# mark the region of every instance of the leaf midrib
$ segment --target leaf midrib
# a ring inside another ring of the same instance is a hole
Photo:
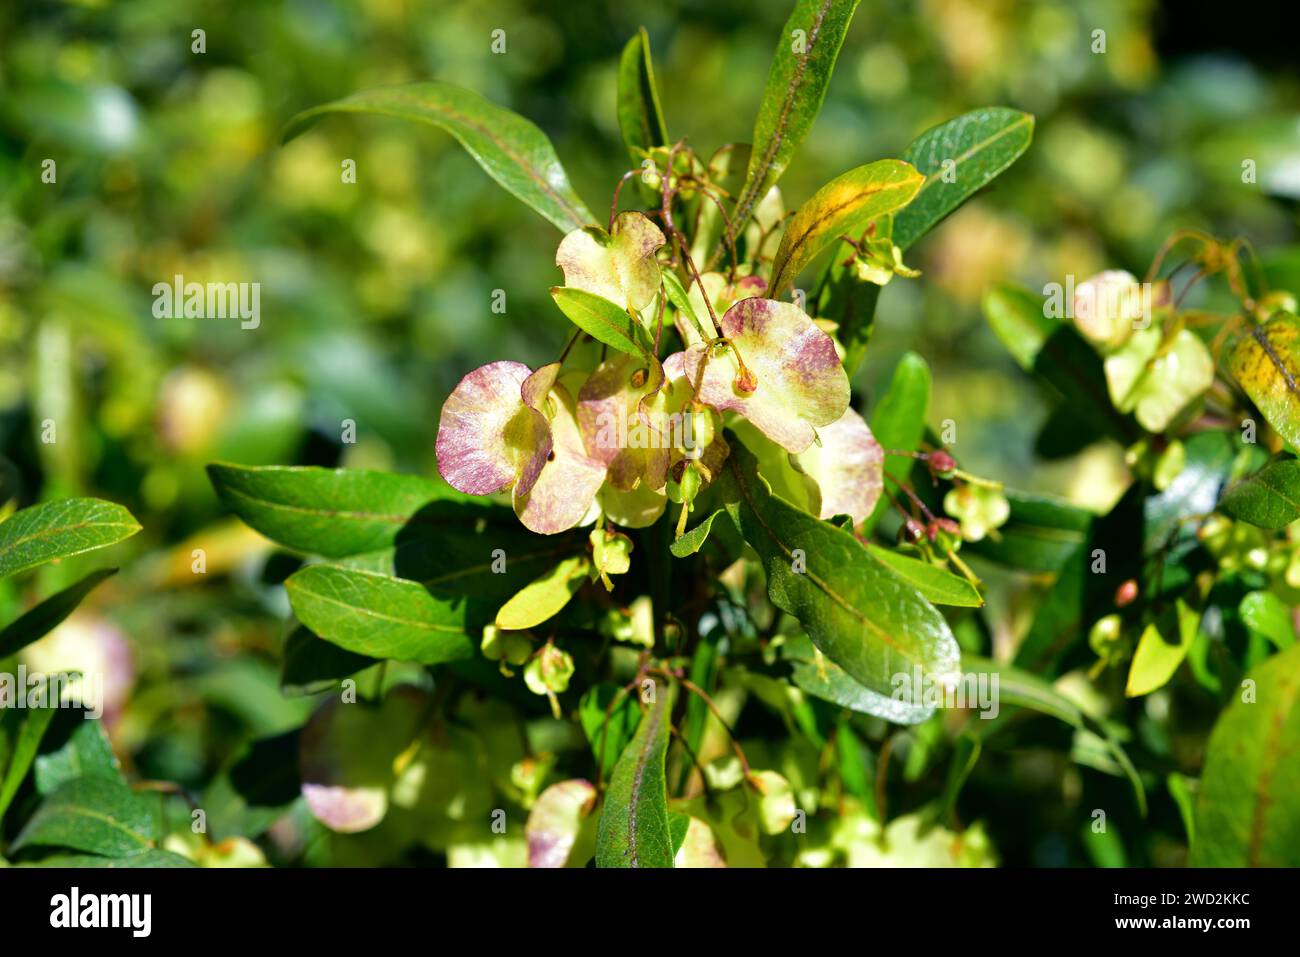
[[[742,196],[733,219],[733,226],[730,231],[733,238],[747,220],[758,198],[758,194],[775,160],[775,156],[784,141],[790,112],[799,89],[806,66],[811,59],[819,38],[822,24],[834,0],[824,0],[813,22],[804,52],[797,60],[794,73],[786,90],[784,101],[767,148],[755,170],[756,175]]]

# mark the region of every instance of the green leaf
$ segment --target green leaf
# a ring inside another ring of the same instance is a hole
[[[845,234],[856,235],[875,219],[894,212],[911,202],[925,178],[907,163],[886,159],[858,167],[837,177],[818,190],[795,214],[786,226],[773,264],[770,296],[778,299],[785,289],[818,254]]]
[[[649,37],[645,28],[641,27],[625,46],[621,54],[618,71],[617,116],[622,137],[634,160],[638,160],[653,147],[668,145],[669,139],[655,81]]]
[[[615,684],[605,682],[593,686],[582,696],[579,706],[579,720],[602,776],[609,775],[635,732],[640,716],[635,698]]]
[[[1236,700],[1222,713],[1211,735],[1198,796],[1195,832],[1189,863],[1199,867],[1300,867],[1300,803],[1294,799],[1300,792],[1300,762],[1295,759],[1300,750],[1300,644],[1269,658],[1253,670]]]
[[[985,558],[1011,567],[1040,572],[1057,571],[1087,541],[1089,530],[1095,516],[1091,512],[1054,497],[1004,489],[1003,493],[1010,504],[1010,517],[998,530],[1000,538],[996,540],[990,537],[969,545],[971,551]]]
[[[942,682],[959,670],[958,646],[943,616],[914,589],[880,562],[849,532],[815,518],[776,497],[758,473],[755,457],[732,432],[728,437],[733,452],[722,475],[736,486],[728,509],[746,541],[760,554],[767,576],[769,598],[777,607],[798,618],[816,646],[865,688],[875,715],[900,723],[918,723],[933,711],[919,699],[924,690],[911,680],[918,669],[923,679]],[[901,674],[909,679],[900,691],[896,678]]]
[[[69,781],[54,792],[38,807],[13,843],[12,849],[16,851],[31,847],[60,847],[113,858],[123,858],[153,849],[157,834],[158,797],[150,798],[135,794],[122,782],[109,777],[91,776]]]
[[[43,503],[19,511],[0,524],[0,578],[8,577],[36,566],[112,545],[136,534],[141,528],[127,509],[114,503],[92,498],[74,498]]]
[[[968,607],[980,607],[984,604],[983,599],[974,585],[964,577],[954,574],[928,562],[899,553],[869,542],[867,548],[872,556],[886,565],[897,575],[913,587],[928,601],[934,604]]]
[[[1225,490],[1218,504],[1218,510],[1231,517],[1270,530],[1280,530],[1300,518],[1300,459],[1285,458],[1271,462],[1255,473],[1240,480]]]
[[[750,162],[731,222],[731,236],[739,235],[755,208],[779,178],[812,126],[826,93],[838,54],[859,0],[798,0],[780,35],[754,129]]]
[[[201,866],[176,853],[157,849],[151,849],[126,857],[103,857],[91,855],[60,855],[44,858],[34,865],[45,868],[76,869],[88,868],[109,869],[127,867],[133,869],[182,868],[192,868]]]
[[[472,524],[484,516],[462,495],[444,486],[417,476],[362,470],[330,469],[315,467],[247,467],[220,463],[207,466],[208,475],[221,501],[257,532],[292,550],[332,558],[340,558],[393,546],[402,532],[424,524],[436,529],[464,510],[464,520]]]
[[[873,411],[870,420],[870,430],[885,450],[914,451],[923,437],[931,387],[931,374],[927,363],[921,356],[910,352],[904,354],[895,368],[890,384]],[[894,481],[886,483],[886,487],[907,481],[914,461],[907,456],[885,455],[884,474]],[[866,538],[889,506],[888,496],[882,496],[861,531]]]
[[[648,358],[652,348],[641,321],[607,299],[581,289],[570,287],[552,287],[551,294],[561,310],[574,324],[597,340],[619,351],[638,358]]]
[[[120,767],[102,722],[98,720],[87,720],[81,712],[66,711],[61,714],[54,728],[46,737],[42,753],[36,757],[34,777],[37,793],[47,796],[74,779],[89,777],[104,777],[122,783]]]
[[[47,634],[67,618],[92,590],[118,570],[113,568],[105,568],[91,573],[72,585],[38,603],[0,631],[0,659],[6,658]]]
[[[1296,632],[1291,615],[1291,609],[1276,595],[1263,591],[1252,591],[1244,596],[1239,605],[1239,612],[1242,622],[1251,633],[1261,635],[1281,651],[1289,647],[1296,642]]]
[[[1290,315],[1280,315],[1261,325],[1252,327],[1237,343],[1228,361],[1229,370],[1273,428],[1294,448],[1300,449],[1300,320]]]
[[[495,622],[498,628],[517,630],[532,628],[559,613],[574,595],[587,577],[591,563],[586,555],[569,557],[523,588],[506,602],[497,613]]]
[[[1027,149],[1032,138],[1034,123],[1033,115],[1002,107],[987,107],[964,114],[928,130],[911,144],[902,157],[928,178],[914,201],[894,218],[894,242],[905,250],[970,196],[1002,173]]]
[[[423,664],[436,664],[477,655],[477,645],[468,634],[489,621],[487,610],[475,602],[459,598],[439,598],[417,583],[375,573],[327,565],[312,565],[295,572],[284,584],[296,617],[315,634],[347,650],[373,658],[411,661]]]
[[[636,733],[615,765],[600,817],[597,832],[596,861],[598,867],[673,867],[674,854],[667,807],[665,761],[670,735],[670,688],[657,684],[654,703],[644,712]]]
[[[27,709],[6,708],[0,712],[0,723],[18,723],[7,767],[0,767],[3,773],[0,777],[0,821],[4,815],[33,762],[40,744],[58,709],[54,707],[39,707]]]
[[[986,291],[982,300],[983,313],[999,340],[1021,367],[1027,371],[1033,371],[1039,353],[1052,335],[1061,325],[1060,321],[1046,315],[1043,297],[1020,285],[1008,282],[994,282]]]
[[[673,541],[670,546],[671,553],[674,557],[683,558],[696,553],[701,549],[707,540],[714,522],[725,510],[723,506],[719,505],[694,527],[684,533]]]
[[[361,92],[299,113],[287,124],[283,141],[289,141],[326,113],[372,113],[431,123],[454,136],[488,174],[504,188],[565,232],[596,222],[594,217],[573,189],[549,139],[536,125],[511,111],[498,106],[471,91],[443,82],[423,82]]]
[[[1192,641],[1196,636],[1200,616],[1179,600],[1177,604],[1177,642],[1167,641],[1154,623],[1148,624],[1141,637],[1130,667],[1125,694],[1129,697],[1136,697],[1148,694],[1162,687],[1170,680],[1185,657]]]

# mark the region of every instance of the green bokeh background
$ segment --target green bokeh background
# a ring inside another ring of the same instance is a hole
[[[703,151],[748,139],[775,42],[788,11],[786,3],[404,2],[397,0],[19,2],[0,9],[0,451],[21,469],[20,502],[91,493],[126,503],[145,528],[111,558],[126,567],[63,632],[70,655],[102,654],[95,629],[115,629],[129,646],[134,676],[114,729],[119,748],[137,773],[200,787],[244,740],[299,725],[310,704],[279,696],[275,659],[287,606],[278,583],[291,568],[223,516],[201,468],[205,462],[337,464],[436,473],[432,445],[442,400],[465,371],[496,358],[542,363],[559,353],[569,326],[549,298],[558,232],[498,188],[446,134],[384,118],[330,117],[282,148],[281,127],[297,111],[366,87],[432,78],[464,85],[532,119],[550,135],[579,193],[601,211],[628,162],[614,117],[616,55],[639,24],[649,29],[669,131]],[[791,209],[833,175],[876,158],[895,156],[924,128],[977,106],[1002,103],[1037,115],[1035,141],[1022,161],[910,252],[921,280],[896,279],[882,294],[875,339],[855,382],[855,404],[866,410],[903,351],[919,351],[936,371],[930,426],[953,419],[964,466],[1020,488],[1051,491],[1102,509],[1123,490],[1122,449],[1098,445],[1066,461],[1040,462],[1032,448],[1050,405],[983,324],[978,301],[989,281],[1011,277],[1035,288],[1115,267],[1142,273],[1163,239],[1180,227],[1250,238],[1272,270],[1295,276],[1300,166],[1300,81],[1268,35],[1243,49],[1239,30],[1218,34],[1199,3],[863,0],[818,122],[780,186]],[[155,319],[150,288],[180,272],[188,281],[261,282],[261,326],[242,330],[236,320]],[[993,601],[996,641],[1010,643],[1025,625],[1020,589],[1008,586]],[[93,563],[71,562],[45,571],[29,588],[45,595]],[[1073,852],[1056,846],[1025,849],[1025,861],[1064,864]],[[208,575],[189,573],[194,547],[208,551]],[[7,612],[31,597],[10,586],[0,597]],[[343,161],[356,161],[356,184],[342,183]],[[344,420],[355,421],[357,443],[341,442]],[[206,53],[192,52],[193,30],[205,30]],[[505,53],[492,53],[493,30],[505,30]],[[57,182],[42,183],[43,161],[54,160]],[[505,291],[506,312],[492,312],[494,290]],[[1243,162],[1254,161],[1257,181],[1243,182]],[[41,441],[47,419],[57,426],[56,442]]]

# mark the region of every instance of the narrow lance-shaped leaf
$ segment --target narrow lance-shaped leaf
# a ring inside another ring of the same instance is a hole
[[[750,163],[731,223],[731,236],[739,235],[758,203],[776,182],[811,128],[826,93],[838,54],[859,0],[798,0],[780,36],[755,125]]]
[[[843,234],[856,235],[873,220],[905,207],[917,194],[926,179],[908,163],[887,159],[858,167],[835,178],[820,189],[796,213],[786,227],[773,264],[771,295],[778,298],[809,263],[829,245],[836,243]]]
[[[656,684],[654,701],[644,713],[636,733],[615,766],[598,825],[596,859],[597,867],[673,867],[674,851],[668,819],[665,762],[670,734],[670,688]]]
[[[1293,448],[1300,449],[1300,320],[1291,315],[1281,315],[1249,330],[1235,346],[1228,363],[1229,369],[1269,423]]]
[[[57,711],[53,702],[49,706],[20,710],[13,708],[7,708],[0,712],[0,736],[6,733],[5,724],[17,724],[17,730],[6,767],[0,754],[0,822],[33,762],[43,737]],[[25,688],[21,693],[27,693]]]
[[[1286,458],[1272,462],[1253,474],[1235,483],[1225,490],[1217,508],[1230,517],[1270,530],[1280,530],[1300,518],[1300,460]]]
[[[1190,863],[1194,866],[1221,867],[1300,867],[1300,804],[1293,799],[1300,789],[1300,698],[1300,644],[1272,656],[1251,672],[1238,697],[1221,715],[1211,735],[1199,792]]]
[[[290,140],[324,114],[339,112],[372,113],[431,123],[454,136],[493,179],[564,232],[596,222],[593,216],[573,189],[548,137],[537,126],[515,113],[494,104],[471,91],[443,82],[422,82],[361,92],[299,113],[288,123],[283,139]]]
[[[296,572],[284,583],[296,617],[314,633],[347,650],[370,657],[436,664],[477,655],[476,643],[468,635],[490,622],[491,612],[479,603],[459,598],[448,599],[435,596],[419,584],[374,573],[326,565],[311,565]]]
[[[956,677],[960,664],[958,646],[945,620],[918,592],[873,557],[851,533],[809,515],[774,496],[757,471],[757,459],[732,435],[728,437],[733,452],[722,477],[734,484],[736,494],[728,508],[746,541],[758,551],[767,574],[769,598],[777,607],[798,618],[817,648],[863,686],[873,714],[901,723],[917,723],[933,712],[923,701],[926,681],[941,687]]]
[[[1002,107],[990,107],[967,113],[926,131],[909,146],[902,157],[928,178],[913,202],[895,217],[893,239],[901,248],[906,249],[975,192],[985,186],[1013,163],[1028,147],[1032,138],[1034,123],[1033,115]]]
[[[1032,136],[1034,117],[1014,110],[996,107],[972,111],[924,132],[908,147],[902,157],[927,178],[912,202],[894,216],[891,228],[892,241],[904,252],[940,220],[1011,165],[1028,146]],[[821,316],[839,322],[839,337],[846,350],[845,366],[851,374],[860,364],[872,329],[881,287],[861,281],[834,261],[828,274]]]
[[[607,299],[581,289],[568,287],[553,287],[550,292],[556,303],[567,317],[582,330],[601,342],[619,351],[635,357],[649,358],[652,347],[645,329],[637,318]]]
[[[0,659],[8,657],[51,631],[69,616],[87,595],[102,582],[115,573],[117,569],[110,568],[94,571],[76,583],[45,599],[0,630]]]
[[[621,54],[618,71],[618,120],[623,139],[634,159],[654,147],[667,145],[669,139],[655,81],[649,37],[645,28],[641,27],[625,46]]]
[[[922,560],[873,544],[867,546],[872,556],[886,565],[896,574],[910,584],[927,600],[935,604],[970,607],[981,607],[984,602],[977,589],[967,579]]]
[[[73,556],[115,544],[137,533],[141,528],[127,509],[114,503],[92,498],[74,498],[43,503],[19,511],[0,525],[0,579],[48,562]]]

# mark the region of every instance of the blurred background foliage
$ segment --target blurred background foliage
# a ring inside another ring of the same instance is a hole
[[[679,3],[349,0],[9,2],[0,9],[0,452],[18,465],[18,502],[94,493],[129,505],[145,532],[116,550],[125,570],[34,652],[43,663],[109,669],[114,743],[135,774],[204,789],[247,741],[300,726],[312,700],[280,695],[277,657],[288,607],[278,583],[294,566],[220,511],[201,466],[211,460],[383,467],[434,475],[433,442],[442,401],[465,370],[499,357],[539,364],[557,355],[569,326],[546,292],[559,278],[554,229],[499,189],[447,135],[379,118],[331,118],[281,149],[280,128],[294,112],[368,87],[434,77],[466,86],[532,119],[551,136],[581,196],[602,211],[627,163],[614,116],[616,55],[638,24],[649,28],[669,130],[704,152],[747,139],[787,4],[715,0]],[[922,279],[893,281],[882,295],[876,337],[855,382],[857,407],[868,409],[902,351],[920,351],[936,370],[930,425],[955,420],[958,456],[971,471],[1102,509],[1117,499],[1126,481],[1121,448],[1099,444],[1061,462],[1036,459],[1033,444],[1050,408],[979,318],[979,300],[989,281],[1012,278],[1036,288],[1110,267],[1143,273],[1160,243],[1179,227],[1249,237],[1273,271],[1300,272],[1296,209],[1300,193],[1300,87],[1293,58],[1262,19],[1250,30],[1227,24],[1211,4],[1108,0],[863,0],[819,120],[781,186],[791,209],[833,175],[877,157],[895,156],[922,129],[979,105],[1002,103],[1037,115],[1035,143],[1018,165],[911,252]],[[179,274],[188,281],[261,282],[261,325],[242,330],[237,320],[155,319],[150,288]],[[1008,863],[1086,863],[1073,833],[1026,846],[995,828],[993,840]],[[1025,583],[994,580],[995,643],[1004,648],[1026,627]],[[1008,768],[1008,786],[1032,793],[1075,791],[1031,761]],[[46,595],[86,569],[75,560],[45,571],[32,587]],[[32,599],[11,590],[0,595],[7,613]],[[1096,863],[1125,857],[1124,847],[1089,851]],[[1157,845],[1126,857],[1168,864]],[[207,552],[207,574],[192,574],[193,548]],[[41,182],[44,160],[56,161],[57,182]],[[1256,162],[1257,182],[1243,184],[1242,161]],[[206,53],[192,53],[193,30],[205,30]],[[356,422],[356,444],[340,441],[347,419]],[[355,185],[340,177],[346,159],[356,160]],[[505,30],[506,52],[490,50],[495,29]],[[45,420],[56,423],[57,441],[40,441]],[[505,290],[505,313],[491,310],[494,290]]]

